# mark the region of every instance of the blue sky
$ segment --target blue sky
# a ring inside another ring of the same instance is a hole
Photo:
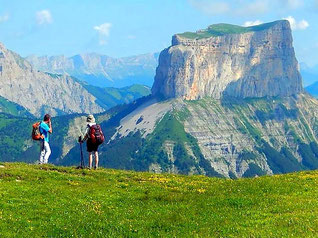
[[[55,55],[64,54],[68,56],[80,53],[95,52],[115,57],[119,57],[160,51],[170,45],[172,34],[188,31],[193,31],[204,28],[211,24],[223,22],[241,25],[272,21],[287,18],[292,22],[294,41],[297,57],[300,62],[304,62],[311,66],[318,65],[318,0],[231,0],[227,1],[213,0],[29,0],[25,1],[17,0],[0,0],[0,41],[10,49],[24,56],[32,54],[41,55]]]

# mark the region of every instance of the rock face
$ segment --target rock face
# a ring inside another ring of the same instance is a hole
[[[194,33],[188,33],[173,35],[172,46],[161,52],[152,92],[155,95],[159,95],[165,98],[182,98],[190,100],[202,98],[206,96],[219,99],[226,95],[240,98],[272,96],[290,96],[303,91],[299,70],[292,43],[291,27],[288,21],[283,20],[247,28],[224,24],[211,25],[208,29]]]
[[[93,96],[77,82],[71,77],[64,75],[63,76],[44,73],[34,69],[28,62],[15,53],[6,49],[0,42],[0,96],[4,97],[13,102],[17,103],[25,108],[31,113],[36,116],[40,116],[46,113],[50,113],[53,115],[57,115],[73,113],[97,113],[103,111],[102,107],[95,103],[96,98]]]
[[[89,84],[101,87],[125,87],[134,84],[143,84],[151,87],[153,83],[153,79],[155,74],[155,70],[158,63],[158,54],[146,54],[129,57],[119,58],[113,58],[105,55],[101,55],[94,53],[82,54],[71,57],[59,56],[46,56],[38,57],[33,55],[26,58],[36,69],[47,72],[62,74],[67,74],[76,77],[89,83]]]

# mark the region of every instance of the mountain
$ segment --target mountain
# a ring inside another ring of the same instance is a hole
[[[292,43],[291,29],[288,21],[277,21],[272,23],[246,28],[225,24],[212,25],[208,29],[192,33],[173,35],[172,46],[161,52],[151,96],[141,98],[129,104],[117,106],[105,112],[96,115],[98,123],[102,126],[107,142],[100,146],[100,163],[104,167],[145,171],[191,174],[201,174],[220,177],[246,177],[284,173],[301,170],[318,169],[318,101],[304,92]],[[53,127],[58,129],[52,137],[53,154],[50,161],[62,165],[75,165],[79,163],[80,153],[76,140],[85,126],[85,117],[73,115],[61,118],[55,117]],[[36,157],[29,157],[24,153],[22,158],[36,161]],[[5,134],[6,129],[0,129],[0,133]],[[27,152],[36,150],[30,146]]]
[[[209,178],[202,176],[188,176],[146,173],[108,169],[86,170],[50,165],[32,165],[21,163],[0,163],[1,211],[0,236],[5,237],[162,237],[317,237],[317,194],[318,172],[314,171],[236,180],[228,179]]]
[[[0,112],[4,112],[12,115],[31,116],[41,116],[47,112],[53,115],[62,115],[76,113],[98,113],[110,108],[118,104],[128,103],[140,97],[150,94],[150,88],[142,85],[133,85],[123,88],[102,88],[90,85],[73,77],[65,75],[48,73],[44,73],[33,68],[30,63],[15,53],[7,49],[0,43]]]
[[[189,174],[195,173],[214,176],[241,177],[249,173],[256,175],[278,173],[317,168],[317,134],[316,127],[317,101],[304,93],[292,43],[291,31],[288,21],[279,21],[250,28],[245,28],[229,25],[214,25],[203,31],[194,34],[178,34],[173,37],[172,46],[161,53],[152,92],[153,97],[141,102],[134,110],[126,112],[114,119],[101,124],[109,132],[110,144],[101,146],[101,164],[110,167],[161,172],[175,172]],[[65,161],[72,159],[70,154],[65,157]]]
[[[100,149],[101,164],[106,167],[163,172],[190,174],[204,174],[209,176],[242,177],[269,174],[284,173],[301,170],[318,168],[317,120],[318,102],[303,91],[300,73],[292,44],[291,30],[288,21],[277,21],[272,23],[246,28],[225,24],[217,24],[193,34],[188,33],[175,35],[172,41],[172,46],[161,52],[151,96],[137,100],[135,103],[120,109],[107,120],[100,122],[110,143],[103,144]],[[76,164],[79,157],[79,150],[75,147],[59,162],[63,165]]]
[[[93,53],[88,54],[82,54],[73,56],[68,58],[64,56],[45,56],[39,57],[34,55],[26,58],[36,69],[43,71],[52,73],[65,74],[65,73],[85,81],[89,84],[100,87],[117,87],[115,88],[131,86],[133,84],[140,84],[150,86],[152,86],[158,59],[158,54],[145,54],[136,56],[120,58],[114,58],[104,55]]]
[[[9,100],[22,106],[35,116],[41,116],[45,113],[50,113],[53,115],[57,115],[75,113],[97,113],[104,110],[101,106],[96,103],[96,98],[89,93],[82,85],[71,77],[64,75],[55,75],[41,72],[35,69],[25,60],[15,53],[5,48],[4,45],[0,44],[0,96]]]
[[[242,27],[225,24],[213,25],[196,33],[185,33],[175,35],[172,40],[172,46],[161,52],[154,84],[151,93],[168,98],[181,97],[185,99],[198,99],[208,96],[219,100],[223,96],[230,96],[243,98],[250,97],[279,96],[288,96],[302,92],[301,76],[297,69],[298,63],[295,57],[290,26],[288,21],[278,21],[257,26],[247,27]]]

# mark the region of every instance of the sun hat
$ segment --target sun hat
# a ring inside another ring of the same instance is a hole
[[[92,123],[96,122],[95,121],[95,119],[93,115],[91,114],[87,116],[87,122]]]

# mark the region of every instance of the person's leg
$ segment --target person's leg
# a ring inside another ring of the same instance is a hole
[[[40,141],[40,154],[39,163],[42,164],[44,163],[45,150],[44,146],[44,142],[42,141]]]
[[[92,169],[92,162],[93,158],[92,160],[93,155],[92,152],[89,152],[89,169]]]
[[[99,159],[98,151],[95,151],[95,169],[99,168],[98,167]]]
[[[48,162],[49,157],[51,153],[51,150],[48,142],[44,142],[45,154],[44,159],[44,163],[47,164]]]

